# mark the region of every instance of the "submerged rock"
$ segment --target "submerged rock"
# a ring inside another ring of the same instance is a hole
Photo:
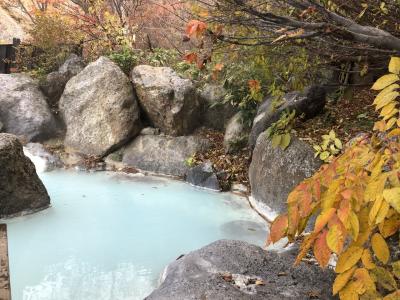
[[[258,139],[253,154],[249,172],[252,195],[255,200],[275,211],[282,212],[286,209],[286,201],[289,194],[300,182],[307,178],[312,176],[318,170],[322,163],[322,161],[314,157],[314,151],[311,146],[304,142],[293,136],[290,146],[285,151],[278,147],[273,147],[272,143],[263,132]]]
[[[65,141],[65,145],[87,155],[92,155],[101,156],[107,154],[139,133],[140,129],[139,110],[138,104],[134,94],[132,86],[128,78],[117,65],[107,58],[101,56],[98,60],[88,65],[85,69],[68,81],[63,94],[60,100],[60,109],[67,128]]]
[[[245,300],[266,299],[270,300],[293,299],[309,299],[313,296],[319,299],[335,299],[331,294],[331,288],[334,278],[333,271],[320,269],[318,266],[302,263],[298,267],[293,266],[298,251],[296,248],[280,253],[266,251],[259,247],[245,242],[228,240],[220,240],[186,255],[172,263],[166,269],[161,286],[148,296],[145,300],[182,300],[197,299],[229,300],[238,299]]]
[[[179,77],[177,73],[170,68],[164,67],[153,67],[145,65],[141,65],[134,68],[132,72],[132,79],[140,104],[151,123],[167,135],[176,136],[191,134],[199,125],[201,114],[201,106],[194,85],[190,80]]]
[[[52,72],[48,74],[44,80],[40,82],[40,87],[43,92],[46,96],[49,104],[52,107],[57,107],[60,98],[68,81],[74,76],[81,72],[85,66],[83,59],[75,54],[71,54],[58,71]]]
[[[189,167],[185,161],[198,151],[204,151],[209,148],[210,145],[208,140],[200,137],[192,136],[173,137],[157,135],[141,135],[128,145],[126,147],[123,152],[122,162],[126,165],[132,167],[145,171],[162,174],[182,177],[186,174],[189,168]]]
[[[50,199],[46,189],[37,175],[33,163],[24,155],[22,146],[15,135],[0,133],[0,217],[19,213],[25,211],[41,209],[47,207],[50,203]]]
[[[0,118],[4,126],[3,132],[14,134],[22,137],[28,141],[43,141],[55,135],[56,124],[43,94],[40,90],[37,82],[27,75],[23,74],[0,74]]]
[[[326,91],[323,87],[317,86],[312,86],[301,92],[291,92],[286,94],[283,98],[284,102],[280,107],[273,109],[272,105],[274,98],[269,96],[260,106],[255,117],[249,138],[249,146],[254,148],[258,136],[275,122],[278,121],[282,113],[286,110],[296,110],[296,115],[300,115],[304,114],[305,119],[313,118],[320,113],[324,109],[326,102]]]
[[[222,191],[221,190],[217,176],[215,173],[211,162],[208,161],[204,163],[189,169],[186,176],[186,181],[192,185],[209,189],[218,191]]]

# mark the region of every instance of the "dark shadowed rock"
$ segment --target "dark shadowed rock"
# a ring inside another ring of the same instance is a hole
[[[219,191],[221,190],[218,179],[216,175],[212,166],[212,163],[208,161],[197,166],[190,168],[187,173],[186,177],[186,181],[192,185],[209,189]]]
[[[98,60],[90,64],[82,71],[68,81],[63,94],[60,100],[60,110],[67,128],[65,140],[65,145],[84,154],[101,156],[108,153],[139,133],[140,129],[139,110],[138,104],[134,94],[132,86],[128,78],[117,65],[107,58],[101,56]]]
[[[55,135],[56,124],[43,94],[38,87],[38,83],[26,74],[0,74],[0,118],[3,124],[3,132],[11,133],[20,136],[29,141],[43,141]]]
[[[36,173],[35,167],[31,161],[24,155],[22,146],[15,135],[0,133],[0,217],[15,214],[24,211],[37,210],[47,207],[50,203],[50,199],[44,186]]]
[[[287,93],[284,97],[284,103],[278,108],[272,109],[273,97],[268,97],[260,106],[255,117],[249,138],[249,146],[253,148],[259,135],[279,119],[283,111],[288,110],[296,110],[296,115],[300,115],[304,114],[305,119],[313,118],[321,112],[325,106],[326,100],[326,90],[319,86],[313,86],[304,90],[304,92],[293,92]]]
[[[301,300],[309,299],[313,296],[319,299],[336,299],[331,294],[331,287],[335,274],[329,270],[323,270],[316,266],[303,263],[296,267],[293,266],[297,253],[297,248],[281,253],[268,252],[257,246],[240,241],[220,240],[198,250],[194,251],[170,264],[163,275],[163,281],[160,287],[147,297],[146,300],[199,300],[203,299],[222,300],[271,300],[292,299]],[[264,285],[255,285],[257,280],[264,283]]]
[[[249,172],[252,195],[255,200],[279,212],[283,212],[286,208],[286,201],[289,194],[297,185],[305,179],[312,176],[318,170],[322,163],[319,159],[314,158],[314,151],[311,146],[304,142],[293,136],[290,146],[284,151],[279,147],[273,147],[271,141],[267,138],[265,132],[259,136],[254,150]]]
[[[173,136],[187,135],[193,132],[200,124],[202,109],[196,90],[193,84],[190,80],[179,77],[177,73],[170,68],[164,67],[153,67],[145,65],[141,65],[134,68],[131,75],[138,99],[146,115],[154,127],[160,128],[163,133]]]
[[[194,136],[187,136],[175,137],[156,135],[140,135],[124,149],[122,161],[125,165],[130,166],[145,171],[167,175],[180,176],[184,176],[190,167],[186,164],[186,160],[198,151],[204,151],[208,149],[210,145],[208,140],[206,139]]]
[[[85,66],[83,59],[75,54],[71,54],[69,57],[59,69],[58,71],[52,72],[48,74],[44,80],[40,82],[40,87],[43,92],[46,96],[48,102],[51,107],[58,108],[58,102],[64,90],[66,84],[71,78],[79,73]]]
[[[226,127],[223,144],[225,149],[225,153],[234,153],[240,150],[247,145],[248,135],[248,130],[245,125],[243,121],[242,115],[239,111],[230,119]]]
[[[219,131],[223,131],[226,127],[229,121],[232,117],[237,111],[230,102],[224,103],[224,98],[228,92],[220,85],[210,84],[205,84],[203,88],[200,91],[200,96],[202,103],[204,107],[204,111],[202,121],[202,125],[208,128],[214,129]]]

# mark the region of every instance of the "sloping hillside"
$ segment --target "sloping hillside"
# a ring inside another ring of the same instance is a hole
[[[2,43],[7,42],[5,43],[12,41],[12,38],[18,38],[22,39],[26,38],[26,34],[21,24],[18,23],[15,19],[11,17],[7,11],[1,7],[0,8],[0,42]]]

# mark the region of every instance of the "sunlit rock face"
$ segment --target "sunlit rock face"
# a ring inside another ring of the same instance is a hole
[[[16,137],[10,134],[1,133],[0,136],[0,217],[7,216],[25,211],[37,210],[47,207],[50,203],[50,199],[46,189],[37,175],[33,163],[24,155],[22,146]]]
[[[166,67],[154,67],[145,65],[141,65],[134,68],[131,74],[131,78],[135,88],[140,104],[149,120],[155,127],[160,128],[163,133],[174,136],[178,136],[191,134],[200,124],[202,113],[202,108],[195,86],[191,80],[181,78],[173,69]]]
[[[322,165],[322,161],[314,157],[314,151],[311,146],[295,137],[293,137],[290,146],[285,150],[273,146],[271,140],[267,138],[266,133],[262,133],[259,137],[255,146],[249,171],[249,175],[251,187],[252,195],[255,201],[280,213],[287,209],[287,198],[290,192],[300,183],[305,179],[312,176]]]
[[[88,65],[85,69],[68,81],[59,104],[60,110],[67,129],[65,140],[65,146],[74,149],[83,154],[101,156],[116,148],[139,133],[140,129],[139,108],[134,94],[132,85],[127,77],[118,66],[106,57],[100,57],[98,60]]]

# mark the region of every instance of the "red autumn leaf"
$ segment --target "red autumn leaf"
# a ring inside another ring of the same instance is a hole
[[[328,246],[326,239],[328,231],[327,229],[324,229],[318,236],[315,242],[314,247],[314,253],[315,257],[322,268],[325,268],[328,264],[332,253]]]
[[[282,238],[283,238],[287,231],[288,227],[288,216],[286,215],[279,215],[273,222],[270,229],[270,238],[273,243],[277,242],[278,241]]]
[[[198,38],[202,36],[207,27],[205,23],[197,20],[191,20],[187,25],[186,30],[186,34],[190,37],[194,37]]]
[[[249,80],[248,83],[248,85],[250,89],[251,90],[256,92],[261,90],[261,85],[259,81],[257,80]]]
[[[198,59],[198,55],[195,53],[189,53],[184,56],[184,60],[189,63],[196,63]]]
[[[299,209],[300,217],[304,218],[308,216],[312,209],[312,205],[311,207],[312,201],[312,194],[308,192],[304,192],[299,203]]]
[[[341,194],[344,199],[346,199],[350,200],[352,195],[353,191],[349,189],[347,189],[343,191],[342,190]]]
[[[217,63],[214,67],[214,71],[222,71],[222,70],[224,66],[222,63]]]

